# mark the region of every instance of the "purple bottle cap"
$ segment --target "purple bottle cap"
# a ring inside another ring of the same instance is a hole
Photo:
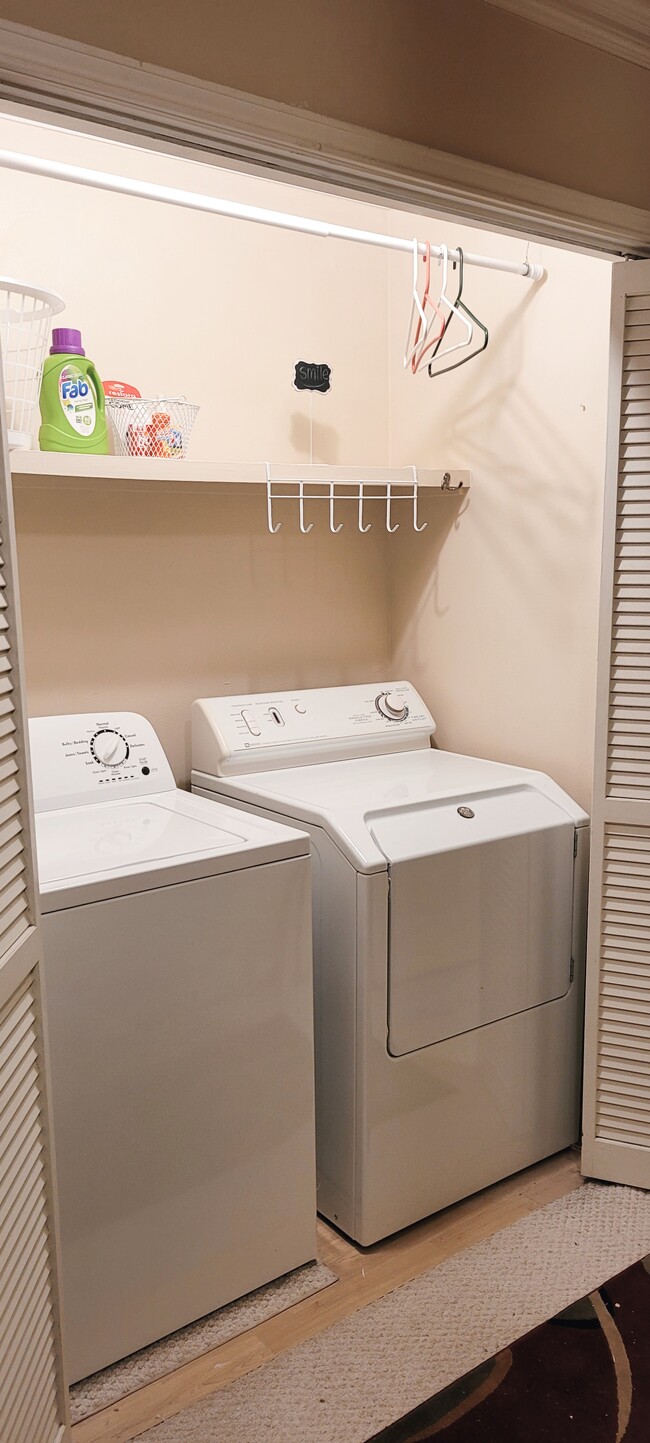
[[[52,344],[49,351],[49,355],[64,353],[85,356],[85,351],[82,346],[80,330],[69,328],[53,328],[52,335]]]

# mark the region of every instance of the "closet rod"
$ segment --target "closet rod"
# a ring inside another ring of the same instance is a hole
[[[413,240],[318,221],[313,219],[213,197],[46,159],[0,149],[0,167],[73,182],[91,187],[157,201],[177,206],[323,237],[337,238],[413,254]],[[520,264],[464,251],[464,264],[520,275],[531,280],[539,280],[546,274],[543,266],[526,261]],[[441,247],[431,246],[431,255],[438,257],[443,253]],[[458,251],[450,249],[448,255],[451,261],[460,259]],[[420,253],[425,254],[425,243],[419,243]]]

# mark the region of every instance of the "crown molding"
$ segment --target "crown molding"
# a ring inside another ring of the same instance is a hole
[[[645,68],[650,68],[650,7],[646,0],[485,0],[491,6],[509,11],[525,19]]]
[[[193,153],[203,161],[398,206],[613,255],[644,256],[650,255],[650,211],[595,196],[358,127],[317,114],[139,62],[0,19],[0,97],[13,112],[137,145],[145,140],[152,148],[185,156]]]

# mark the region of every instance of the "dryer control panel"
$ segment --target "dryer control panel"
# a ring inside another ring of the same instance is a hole
[[[175,781],[162,746],[151,724],[143,716],[128,712],[109,712],[31,718],[29,724],[30,746],[35,810],[40,811],[149,795],[175,789]]]
[[[195,771],[221,776],[241,774],[428,747],[436,723],[413,686],[404,681],[382,683],[204,699],[194,702],[192,709],[192,766]]]

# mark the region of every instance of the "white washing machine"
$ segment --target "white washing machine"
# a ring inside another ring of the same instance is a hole
[[[434,721],[412,686],[403,682],[196,701],[192,712],[193,790],[310,830],[313,857],[318,1210],[363,1245],[369,1244],[571,1144],[578,1136],[588,817],[553,781],[539,773],[431,749]]]
[[[78,1380],[315,1257],[315,1180],[310,866],[306,834],[180,792],[153,727],[140,715],[119,713],[34,718],[30,723],[56,1159],[59,1186],[65,1337],[70,1381]]]

